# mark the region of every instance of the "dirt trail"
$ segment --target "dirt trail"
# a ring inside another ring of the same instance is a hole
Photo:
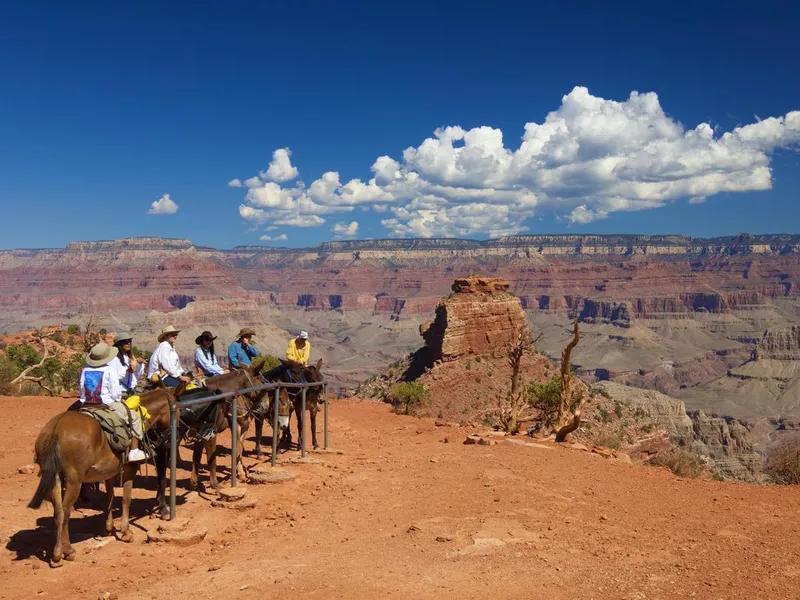
[[[349,400],[332,403],[331,444],[346,454],[321,456],[325,463],[286,466],[297,478],[281,484],[248,486],[247,497],[257,499],[256,508],[241,512],[211,507],[209,495],[180,493],[179,517],[210,530],[204,542],[184,548],[146,543],[145,531],[158,523],[146,514],[152,505],[152,490],[137,490],[133,508],[135,540],[131,545],[101,537],[102,523],[98,510],[85,509],[72,521],[77,560],[53,571],[42,558],[52,548],[50,505],[37,512],[24,508],[36,485],[37,476],[17,474],[17,467],[31,462],[33,441],[42,423],[70,402],[41,398],[0,398],[2,449],[0,453],[0,556],[1,598],[96,598],[108,590],[122,599],[299,597],[306,598],[531,598],[800,598],[800,524],[796,518],[800,489],[677,479],[667,471],[618,463],[572,449],[516,445],[464,446],[465,429],[434,427],[432,421],[396,416],[385,405]],[[178,483],[185,486],[186,474],[183,470]]]

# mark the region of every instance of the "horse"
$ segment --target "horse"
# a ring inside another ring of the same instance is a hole
[[[268,381],[280,381],[286,383],[295,383],[302,382],[313,383],[322,382],[324,378],[321,372],[322,358],[314,365],[304,367],[298,363],[280,359],[281,364],[261,375]],[[307,387],[306,396],[306,409],[309,413],[312,437],[312,444],[314,449],[318,448],[316,433],[316,416],[318,412],[320,403],[324,402],[322,395],[322,386]],[[286,388],[291,404],[290,412],[296,412],[299,437],[303,435],[305,417],[302,413],[302,390],[298,388]],[[258,443],[263,425],[263,418],[256,417],[256,439]],[[287,426],[287,434],[288,442],[291,443],[291,428]]]
[[[28,507],[37,510],[45,499],[53,503],[56,540],[50,560],[51,567],[61,567],[64,560],[74,560],[76,553],[70,542],[69,521],[74,504],[81,490],[82,483],[93,483],[104,481],[107,501],[105,508],[105,530],[108,535],[113,534],[113,519],[112,514],[115,480],[121,476],[123,491],[120,539],[125,542],[132,542],[133,536],[129,526],[129,511],[134,477],[140,463],[123,463],[121,455],[113,451],[98,421],[83,412],[67,411],[52,418],[43,428],[36,439],[35,448],[36,458],[40,468],[40,481]],[[170,392],[158,391],[149,395],[143,395],[140,402],[151,415],[150,428],[163,422],[165,414],[168,428]]]
[[[242,461],[245,437],[252,417],[262,418],[266,414],[270,419],[273,411],[270,392],[266,390],[247,393],[236,397],[238,433],[237,442],[237,460],[238,470],[237,477],[246,479],[246,469]],[[210,386],[222,393],[231,392],[258,385],[263,382],[260,375],[266,360],[257,358],[252,364],[235,371],[209,378],[205,382],[206,386]],[[220,488],[216,473],[216,434],[209,439],[194,443],[192,471],[190,482],[192,489],[196,489],[200,483],[198,475],[203,451],[206,450],[210,484],[213,489]],[[226,411],[219,413],[215,427],[215,434],[223,432],[227,428],[232,426],[232,401],[225,401]],[[290,409],[288,398],[284,392],[280,401],[279,415],[285,415],[287,422]],[[257,446],[260,452],[260,441],[257,437]]]

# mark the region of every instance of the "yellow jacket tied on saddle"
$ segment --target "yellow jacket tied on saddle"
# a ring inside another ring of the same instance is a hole
[[[130,410],[138,412],[142,421],[143,429],[147,429],[148,422],[151,417],[145,406],[141,406],[139,394],[128,397],[124,402]]]
[[[288,360],[302,364],[303,366],[307,366],[310,356],[311,345],[310,342],[306,341],[302,348],[298,346],[298,340],[295,338],[290,341],[286,352],[286,356]]]

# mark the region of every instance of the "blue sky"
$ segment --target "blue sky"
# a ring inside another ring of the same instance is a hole
[[[70,241],[147,235],[188,238],[204,246],[229,247],[241,244],[312,245],[335,237],[452,236],[482,238],[510,233],[679,233],[699,236],[800,231],[800,156],[797,152],[800,99],[796,42],[800,9],[786,2],[751,5],[709,2],[664,6],[616,3],[612,10],[595,3],[543,7],[533,3],[450,3],[356,4],[323,2],[183,3],[13,3],[0,8],[0,199],[5,217],[0,223],[0,248],[62,246]],[[147,214],[152,204],[166,194],[180,207],[174,214]]]

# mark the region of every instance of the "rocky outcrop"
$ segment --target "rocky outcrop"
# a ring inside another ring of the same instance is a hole
[[[469,277],[456,280],[452,287],[454,293],[440,302],[436,308],[436,315],[433,323],[425,323],[419,328],[432,361],[449,361],[463,356],[486,354],[499,350],[506,351],[510,345],[516,341],[520,334],[528,334],[528,322],[519,299],[507,292],[508,284],[503,278]]]
[[[754,359],[768,359],[794,361],[800,360],[800,325],[792,325],[788,327],[775,330],[767,330],[756,348],[754,355]]]
[[[719,470],[735,478],[745,480],[749,478],[758,476],[762,470],[762,456],[754,450],[747,428],[740,422],[730,417],[708,416],[702,411],[694,411],[689,413],[693,424],[694,436],[693,450],[701,454],[711,457]]]
[[[652,390],[645,390],[605,381],[594,386],[605,391],[614,400],[625,403],[641,411],[666,431],[672,443],[703,456],[711,462],[713,469],[727,477],[739,480],[752,481],[759,480],[762,472],[762,456],[754,450],[748,429],[739,421],[730,417],[709,416],[701,411],[687,412],[683,402]],[[633,451],[641,453],[652,453],[658,444],[647,443]],[[658,440],[657,434],[653,439]]]
[[[631,324],[631,316],[629,308],[626,302],[601,301],[586,299],[582,302],[578,316],[579,321],[592,324],[597,323],[601,324],[605,323],[624,328],[629,328]]]

